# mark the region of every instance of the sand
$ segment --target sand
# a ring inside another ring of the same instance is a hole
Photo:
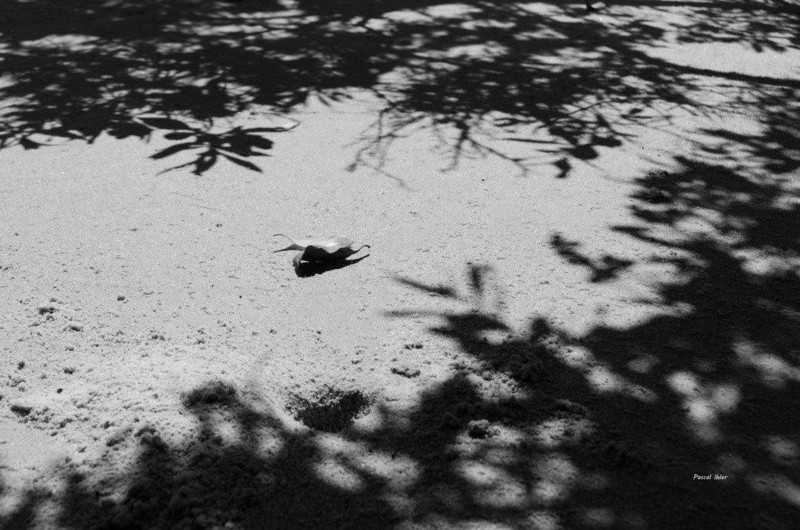
[[[0,152],[0,528],[481,528],[792,528],[800,518],[800,200],[797,177],[800,106],[785,93],[798,94],[798,43],[765,52],[741,42],[681,42],[688,6],[666,10],[620,5],[589,14],[566,10],[559,20],[615,26],[633,18],[669,29],[641,51],[703,80],[690,95],[712,108],[703,110],[656,99],[649,111],[657,122],[620,122],[617,131],[624,142],[595,142],[592,157],[572,147],[567,175],[561,158],[488,130],[483,138],[509,157],[469,148],[453,165],[451,127],[415,127],[376,151],[374,125],[387,104],[363,88],[350,87],[338,101],[313,96],[287,110],[255,104],[219,126],[293,128],[263,135],[273,141],[268,157],[248,158],[261,173],[222,159],[196,176],[191,165],[165,173],[191,156],[150,157],[176,143],[155,129],[148,141],[102,133],[91,142],[61,141],[33,150],[11,145]],[[299,238],[343,235],[369,247],[342,264],[292,266],[292,253],[273,253],[287,244],[276,232]],[[532,13],[548,13],[559,6],[531,3]],[[773,27],[764,39],[793,39]],[[532,158],[521,164],[510,159],[519,151]]]

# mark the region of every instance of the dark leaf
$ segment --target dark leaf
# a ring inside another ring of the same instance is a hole
[[[261,149],[268,150],[272,148],[274,144],[274,142],[266,138],[260,136],[254,135],[246,135],[246,142],[249,143],[252,147],[256,147]]]
[[[599,113],[595,113],[596,118],[598,126],[604,127],[611,130],[611,126],[609,122]]]
[[[194,174],[199,176],[200,175],[212,167],[216,163],[217,157],[217,152],[212,150],[206,152],[201,155],[196,162],[195,167]]]
[[[139,121],[150,127],[158,129],[179,130],[193,130],[188,125],[178,120],[170,118],[157,118],[153,117],[151,118],[139,118]]]
[[[499,127],[508,127],[516,125],[523,122],[523,120],[517,118],[507,117],[502,117],[504,118],[499,118],[494,121],[494,124]]]
[[[613,136],[601,136],[593,135],[591,142],[594,145],[598,145],[608,147],[617,147],[622,145],[622,141],[617,138]]]
[[[250,147],[250,146],[239,143],[234,143],[232,144],[228,143],[220,145],[215,143],[212,146],[222,151],[226,151],[240,157],[247,157],[252,156],[255,154]]]
[[[193,148],[198,146],[193,142],[184,142],[184,143],[173,145],[160,151],[156,153],[149,158],[153,159],[161,159],[175,154],[182,151]]]
[[[196,161],[191,161],[186,163],[171,167],[163,170],[158,173],[160,175],[168,172],[173,171],[196,164]]]
[[[62,127],[54,129],[49,129],[47,132],[48,136],[55,137],[71,139],[86,139],[87,136],[78,131],[68,130]]]
[[[588,160],[597,158],[599,156],[597,151],[589,144],[582,145],[578,145],[569,151],[572,155],[579,159],[584,160]]]
[[[26,150],[39,148],[42,145],[38,143],[31,140],[27,138],[24,137],[19,140],[20,145]]]
[[[165,138],[171,140],[182,140],[196,135],[190,132],[171,132],[164,135]]]
[[[559,169],[560,172],[557,176],[557,178],[566,178],[571,170],[572,166],[567,158],[563,158],[554,163],[555,167]]]
[[[505,138],[505,140],[525,143],[542,144],[557,144],[557,142],[550,140],[540,140],[524,138],[516,138],[512,137],[510,138]]]
[[[562,138],[574,145],[577,145],[577,140],[575,135],[571,132],[559,126],[549,126],[549,132],[554,136]]]
[[[145,138],[150,134],[151,129],[138,122],[132,121],[128,122],[112,123],[108,130],[108,134],[113,137],[119,139],[127,138],[132,136],[140,138]]]
[[[246,160],[231,156],[223,153],[222,155],[228,160],[240,166],[257,172],[262,173],[262,170],[256,165]]]
[[[293,129],[298,126],[298,123],[294,123],[289,125],[277,127],[261,127],[247,128],[241,129],[242,132],[249,133],[277,132],[285,132]]]

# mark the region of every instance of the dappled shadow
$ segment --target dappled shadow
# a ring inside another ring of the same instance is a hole
[[[385,402],[368,403],[381,422],[369,429],[352,426],[368,399],[331,403],[302,402],[308,429],[287,422],[274,406],[227,383],[213,382],[184,394],[183,406],[196,420],[196,430],[177,443],[150,425],[133,433],[139,456],[106,493],[91,474],[68,473],[58,494],[30,490],[0,527],[33,528],[39,507],[54,501],[64,528],[212,528],[231,522],[234,528],[385,528],[409,522],[433,526],[498,523],[516,527],[623,528],[760,527],[789,529],[800,516],[800,350],[800,206],[791,182],[799,165],[797,89],[792,82],[722,73],[717,78],[751,90],[741,100],[760,111],[761,132],[706,129],[715,141],[675,159],[675,168],[642,176],[631,198],[634,223],[617,225],[615,231],[657,248],[657,253],[634,262],[608,254],[594,259],[564,235],[552,234],[552,251],[590,273],[590,282],[614,281],[638,265],[669,266],[670,273],[656,278],[656,298],[638,301],[660,312],[623,327],[597,323],[581,334],[569,333],[537,314],[524,334],[513,331],[491,299],[499,285],[490,266],[472,266],[467,269],[468,296],[452,286],[399,277],[400,284],[461,304],[453,312],[412,307],[392,317],[432,318],[431,332],[451,339],[464,358],[444,381],[422,394],[414,410],[400,413]],[[301,2],[297,11],[281,12],[269,2],[205,3],[91,3],[8,2],[0,28],[3,58],[3,143],[33,148],[59,138],[92,141],[100,135],[144,138],[158,129],[177,146],[154,156],[166,158],[184,150],[201,153],[189,166],[200,174],[228,151],[245,166],[272,146],[262,131],[215,123],[262,104],[285,111],[317,94],[335,101],[355,86],[371,90],[387,102],[363,157],[379,156],[395,140],[418,126],[439,132],[452,164],[467,150],[493,154],[523,166],[537,157],[507,154],[490,141],[503,139],[534,148],[566,176],[575,161],[591,161],[603,150],[636,140],[624,127],[669,118],[664,102],[695,111],[715,111],[687,97],[687,90],[704,88],[698,72],[643,55],[636,48],[664,32],[623,12],[613,23],[569,16],[572,8],[552,5],[540,13],[502,2],[468,2],[469,10],[443,15],[427,11],[434,3],[374,3],[366,13],[351,2]],[[784,3],[763,4],[762,16],[743,19],[735,6],[703,4],[707,24],[687,25],[684,39],[706,42],[723,34],[751,38],[754,48],[796,47],[796,31],[777,38],[775,16],[782,14]],[[713,161],[745,154],[753,166],[748,171]],[[421,15],[397,20],[386,15],[402,6]],[[723,26],[734,14],[743,26]],[[386,74],[406,72],[400,83]]]
[[[645,51],[675,33],[680,43],[748,42],[756,51],[797,49],[797,19],[786,16],[784,3],[755,2],[740,6],[688,2],[606,10],[608,18],[586,17],[583,4],[540,3],[536,4],[472,0],[454,5],[431,0],[385,0],[363,3],[304,0],[286,3],[269,1],[207,2],[196,0],[95,2],[83,0],[68,3],[37,0],[5,2],[0,28],[0,96],[2,100],[0,146],[20,145],[28,150],[67,140],[95,141],[102,133],[117,138],[149,138],[155,133],[174,144],[153,157],[191,156],[177,165],[201,174],[223,159],[251,170],[261,169],[250,158],[268,153],[274,141],[266,135],[287,130],[286,125],[245,128],[240,121],[265,112],[287,112],[313,97],[330,104],[353,96],[354,90],[367,91],[384,104],[355,163],[382,170],[394,141],[423,130],[436,134],[445,169],[455,167],[464,156],[487,155],[501,158],[524,172],[538,164],[552,164],[567,177],[576,162],[591,162],[603,152],[637,140],[631,126],[669,122],[679,110],[711,114],[721,109],[698,95],[728,82],[731,105],[752,103],[753,94],[798,87],[795,81],[674,64]],[[661,14],[669,8],[682,20],[671,27]],[[176,127],[152,125],[157,118]]]
[[[567,332],[539,314],[523,332],[512,329],[502,316],[502,281],[490,265],[471,264],[465,273],[468,291],[461,295],[456,287],[397,278],[404,286],[450,300],[456,310],[412,308],[391,312],[391,318],[431,318],[430,332],[450,339],[459,353],[446,377],[422,391],[410,409],[352,389],[327,389],[300,398],[285,411],[248,390],[218,380],[186,392],[181,403],[196,420],[196,429],[182,437],[146,424],[131,435],[139,457],[110,483],[72,469],[65,474],[63,487],[52,499],[64,528],[215,528],[230,523],[231,528],[382,528],[414,524],[424,527],[485,526],[595,528],[791,528],[800,515],[800,444],[796,418],[800,416],[800,243],[796,194],[779,181],[683,159],[673,173],[653,172],[641,178],[631,206],[633,222],[612,229],[653,246],[655,252],[631,265],[669,266],[672,272],[655,278],[655,298],[637,301],[656,310],[623,327],[597,321],[581,333]],[[41,501],[33,490],[2,523],[30,524]],[[579,267],[597,266],[562,236],[553,250]],[[669,200],[649,201],[645,190],[662,191]],[[357,423],[366,414],[373,422]]]
[[[704,526],[790,528],[800,515],[800,440],[797,433],[800,390],[800,198],[792,182],[760,170],[747,174],[727,168],[679,158],[680,171],[657,171],[639,179],[631,210],[635,224],[617,226],[612,229],[656,246],[656,254],[642,262],[672,267],[672,273],[658,280],[657,299],[639,300],[661,312],[623,329],[600,323],[579,335],[557,329],[543,317],[537,317],[524,337],[487,341],[487,337],[510,331],[498,316],[468,308],[462,312],[394,311],[394,317],[437,317],[441,322],[430,330],[452,339],[492,374],[505,374],[537,396],[540,405],[554,399],[570,403],[559,416],[531,417],[532,403],[526,403],[525,414],[543,430],[550,429],[552,438],[538,439],[539,445],[554,448],[575,467],[577,478],[571,491],[549,505],[569,527],[697,527]],[[579,244],[554,233],[552,248],[569,262],[590,269],[596,282],[597,264],[577,250]],[[466,302],[453,288],[400,278],[400,282],[416,289]],[[474,286],[475,267],[468,267],[469,284]],[[774,153],[766,153],[764,164],[770,164]]]
[[[0,515],[0,528],[6,529],[15,529],[24,530],[35,527],[37,513],[41,506],[44,500],[50,496],[45,491],[34,488],[27,492],[23,499],[10,515],[4,517]],[[0,493],[4,493],[1,489]]]
[[[182,444],[167,444],[155,427],[145,425],[135,433],[134,443],[139,447],[136,463],[111,481],[72,471],[65,474],[63,491],[55,498],[60,528],[222,528],[376,528],[392,527],[405,520],[442,525],[462,521],[482,522],[495,517],[520,519],[513,509],[487,514],[480,500],[483,490],[465,479],[456,463],[461,457],[455,445],[468,432],[469,439],[490,440],[496,434],[485,418],[496,420],[503,417],[502,407],[483,401],[466,378],[458,375],[421,396],[420,406],[409,416],[397,416],[386,403],[374,406],[385,421],[379,428],[368,431],[352,429],[336,420],[335,430],[327,420],[319,424],[320,411],[304,402],[296,417],[317,429],[312,431],[286,423],[274,408],[253,395],[241,392],[227,383],[215,381],[184,394],[183,403],[197,419],[197,428]],[[23,522],[35,505],[35,492],[30,492],[15,513],[1,522]],[[358,409],[371,405],[363,395],[354,400]],[[341,431],[340,437],[330,438],[329,431]],[[514,404],[513,410],[524,410],[524,404]],[[521,458],[535,460],[535,453]]]
[[[64,494],[59,499],[58,525],[64,528],[220,528],[227,524],[227,528],[315,528],[363,517],[364,528],[380,528],[389,511],[385,504],[370,492],[380,490],[381,482],[366,475],[362,478],[372,484],[363,494],[349,492],[321,480],[315,469],[321,462],[313,433],[283,426],[265,403],[247,396],[228,384],[216,381],[190,391],[184,397],[184,403],[197,419],[197,428],[192,436],[179,446],[168,445],[153,426],[143,426],[134,436],[139,449],[137,461],[123,477],[99,486],[93,477],[70,471],[65,478]],[[4,525],[21,522],[35,505],[34,492],[16,513],[1,521]],[[120,493],[117,501],[108,498],[109,488]],[[3,527],[19,529],[31,527],[23,525]]]
[[[452,312],[409,310],[392,312],[395,317],[436,317],[440,322],[430,330],[449,338],[481,364],[467,369],[493,378],[507,376],[534,396],[517,416],[503,412],[502,423],[529,426],[529,442],[540,449],[539,460],[547,460],[547,451],[568,463],[575,479],[546,505],[567,527],[699,527],[704,526],[790,528],[800,515],[800,440],[797,429],[800,394],[800,196],[779,177],[747,174],[682,158],[680,171],[652,173],[640,179],[631,213],[639,223],[612,228],[655,246],[656,254],[641,262],[672,267],[672,273],[658,279],[657,298],[638,301],[661,311],[625,328],[600,323],[581,334],[568,333],[537,316],[525,336],[515,338],[499,316],[470,308]],[[577,245],[556,234],[552,240],[554,250],[568,261],[596,272],[594,262],[576,250]],[[401,284],[466,303],[455,289],[400,278]],[[655,189],[664,200],[649,200]],[[477,271],[470,266],[466,276],[471,279]],[[497,339],[497,332],[510,332],[505,339]]]

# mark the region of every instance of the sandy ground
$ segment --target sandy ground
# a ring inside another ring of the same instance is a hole
[[[434,135],[423,130],[394,143],[381,169],[351,165],[362,153],[381,102],[356,90],[347,101],[328,106],[313,99],[287,116],[300,125],[275,137],[271,157],[258,160],[262,175],[223,161],[199,177],[185,169],[159,174],[168,164],[148,157],[171,143],[157,134],[149,143],[100,136],[92,145],[72,142],[37,150],[3,149],[0,220],[0,528],[793,528],[800,519],[800,208],[796,171],[769,171],[769,152],[731,148],[708,130],[766,135],[760,107],[702,117],[678,110],[659,128],[631,126],[626,144],[603,149],[591,163],[576,162],[566,180],[548,163],[526,173],[496,157],[465,159],[448,172]],[[724,51],[667,42],[650,50],[655,56],[703,69],[723,52],[731,71],[800,80],[796,50],[771,59],[729,43]],[[372,247],[338,269],[308,266],[298,276],[278,232],[294,237],[344,235]],[[248,126],[275,124],[276,117],[256,111],[236,118]],[[783,162],[800,160],[800,152],[778,146]],[[789,99],[783,112],[799,112]]]

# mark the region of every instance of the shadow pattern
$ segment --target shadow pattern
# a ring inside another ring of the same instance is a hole
[[[468,296],[461,296],[455,287],[398,278],[408,288],[453,300],[456,311],[409,308],[390,317],[431,319],[430,332],[448,338],[468,362],[455,363],[451,377],[422,394],[414,412],[399,419],[385,402],[341,406],[343,422],[334,425],[345,449],[332,452],[326,442],[330,429],[301,428],[286,421],[275,407],[227,383],[211,382],[184,395],[183,405],[196,419],[197,429],[181,443],[169,443],[151,426],[134,433],[140,451],[134,465],[118,478],[119,499],[107,496],[92,477],[68,472],[63,491],[54,496],[33,488],[0,527],[33,529],[41,506],[54,502],[63,528],[284,528],[385,528],[411,523],[432,527],[481,526],[597,528],[792,528],[800,516],[800,295],[800,200],[796,186],[800,113],[796,87],[763,80],[746,95],[759,108],[762,131],[750,133],[708,128],[709,142],[674,160],[677,169],[643,175],[631,197],[632,222],[612,229],[660,250],[636,263],[609,254],[596,260],[580,250],[580,243],[555,233],[550,242],[555,253],[590,272],[592,281],[612,281],[642,263],[670,267],[672,273],[656,279],[656,298],[642,301],[663,311],[624,328],[597,323],[581,334],[570,333],[537,314],[523,334],[511,329],[491,299],[499,289],[491,266],[467,268]],[[653,115],[663,100],[695,108],[682,93],[698,73],[636,60],[636,43],[662,34],[658,27],[636,27],[632,16],[610,25],[519,11],[519,6],[497,2],[466,4],[481,15],[431,16],[428,2],[404,6],[421,16],[387,28],[383,38],[370,25],[392,11],[379,1],[368,14],[349,3],[302,4],[288,13],[268,3],[198,4],[193,2],[89,4],[13,1],[2,24],[4,145],[42,145],[44,136],[91,141],[103,133],[144,138],[156,127],[184,143],[201,137],[192,120],[215,119],[260,103],[290,108],[314,94],[344,98],[342,87],[358,85],[390,95],[377,138],[384,143],[424,120],[453,125],[460,135],[442,138],[455,150],[469,145],[474,129],[501,107],[520,97],[528,115],[497,118],[501,136],[530,119],[550,124],[552,157],[566,169],[574,159],[590,160],[597,145],[629,140],[613,131],[618,120]],[[479,44],[479,54],[425,55],[439,39],[462,46]],[[262,21],[263,34],[221,27],[220,14]],[[764,17],[751,17],[724,31],[745,33],[786,6],[763,3]],[[416,85],[393,84],[381,77],[401,65],[421,74]],[[794,46],[793,34],[780,41],[768,27],[752,35],[756,46]],[[385,420],[374,430],[357,429],[350,421],[361,413],[362,405]],[[643,105],[612,119],[603,112],[614,98]],[[597,91],[605,90],[602,100],[572,115],[564,111]],[[561,75],[545,57],[541,50],[568,57]],[[716,22],[686,28],[686,36],[700,39]],[[713,162],[747,153],[748,168]],[[493,62],[487,59],[486,36],[501,44]],[[571,70],[570,61],[586,60],[591,47],[598,62]],[[513,73],[508,52],[525,50]],[[719,474],[727,479],[704,481],[694,477]],[[535,106],[543,92],[553,105]],[[523,85],[540,79],[535,95]],[[653,83],[637,91],[631,79]],[[179,23],[192,19],[191,33]],[[539,139],[514,135],[526,144]]]
[[[322,262],[315,262],[299,261],[295,267],[295,272],[298,277],[303,278],[307,278],[322,274],[354,265],[369,256],[369,255],[353,259],[345,259],[336,261]]]
[[[738,104],[749,105],[760,93],[797,92],[798,82],[677,65],[642,50],[675,32],[664,20],[661,4],[644,2],[637,9],[621,6],[603,19],[586,15],[585,6],[558,3],[522,4],[497,0],[471,0],[457,4],[426,0],[380,0],[364,3],[320,0],[215,2],[195,0],[98,2],[87,0],[70,2],[10,0],[0,23],[0,100],[0,147],[19,145],[29,150],[63,141],[95,141],[101,133],[117,138],[149,138],[155,131],[176,144],[153,155],[155,159],[190,153],[193,159],[180,165],[200,175],[222,159],[254,171],[259,169],[249,158],[267,153],[274,142],[267,135],[284,131],[287,127],[245,129],[235,123],[250,112],[286,112],[315,98],[331,104],[353,96],[355,90],[370,92],[383,106],[354,164],[382,168],[393,142],[422,129],[437,136],[446,168],[454,168],[464,156],[489,155],[508,161],[524,172],[533,165],[552,164],[566,177],[575,163],[595,160],[601,151],[636,141],[630,127],[670,121],[678,110],[712,114],[720,107],[706,103],[698,94],[719,89],[721,84],[738,94]],[[738,40],[758,50],[796,50],[797,18],[786,16],[790,4],[765,2],[725,5],[673,2],[667,7],[682,18],[677,41],[691,44]]]

